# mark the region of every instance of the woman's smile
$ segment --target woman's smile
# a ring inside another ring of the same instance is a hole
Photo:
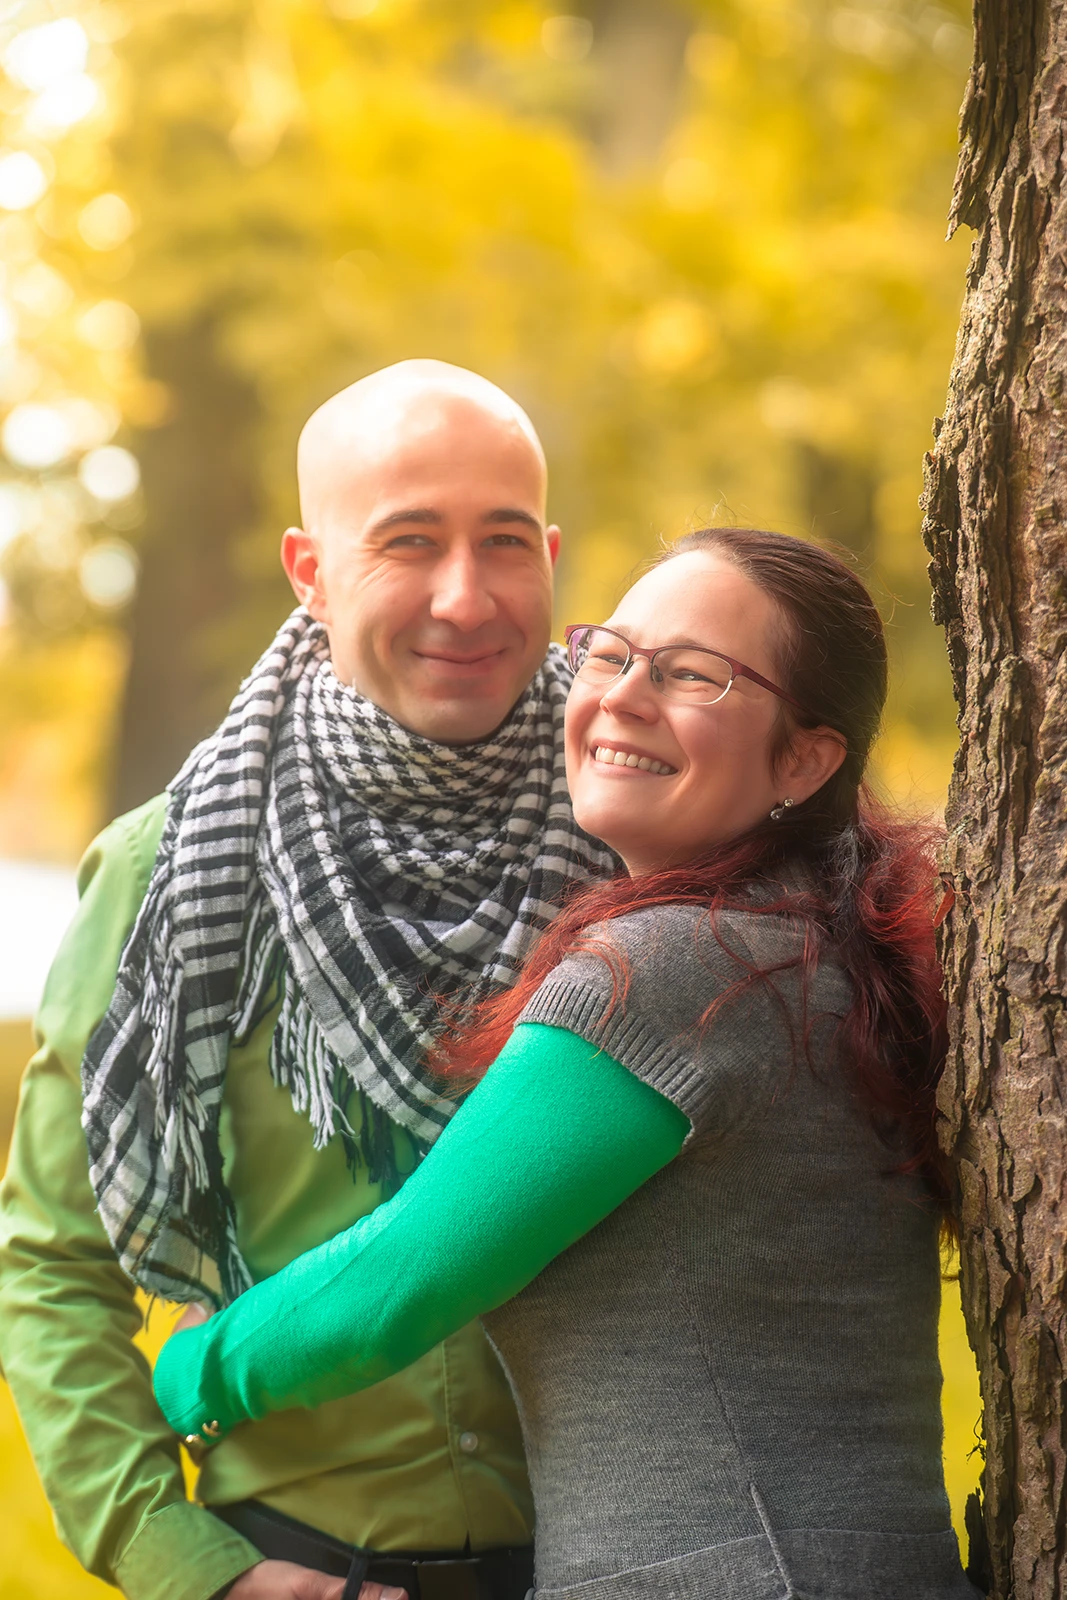
[[[624,772],[628,775],[635,773],[645,773],[655,776],[676,776],[677,768],[631,745],[605,741],[590,742],[589,752],[593,762],[603,767]]]

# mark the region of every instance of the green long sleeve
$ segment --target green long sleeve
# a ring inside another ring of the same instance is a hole
[[[155,1370],[156,1396],[171,1425],[184,1437],[217,1422],[219,1438],[241,1422],[294,1406],[313,1407],[375,1384],[407,1366],[456,1329],[516,1295],[555,1257],[601,1221],[679,1152],[691,1125],[677,1107],[596,1047],[564,1029],[524,1023],[397,1196],[330,1241],[304,1254],[203,1325],[174,1336],[163,1349]]]
[[[51,970],[37,1021],[38,1047],[23,1081],[8,1166],[0,1191],[0,1358],[64,1541],[87,1569],[139,1600],[205,1600],[259,1559],[255,1548],[187,1498],[178,1451],[153,1399],[148,1365],[132,1342],[143,1318],[96,1213],[81,1122],[80,1061],[88,1038],[108,1004],[120,955],[148,881],[164,815],[163,797],[111,825],[87,853],[79,871],[80,905]]]

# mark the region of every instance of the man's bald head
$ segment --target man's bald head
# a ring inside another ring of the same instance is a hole
[[[444,743],[481,740],[503,721],[543,660],[551,625],[551,573],[560,530],[544,526],[546,479],[544,454],[529,417],[504,391],[474,373],[437,361],[412,359],[364,378],[320,406],[304,428],[297,453],[303,528],[287,530],[281,558],[297,596],[327,627],[335,671],[408,728]]]
[[[494,432],[517,452],[525,453],[540,472],[543,496],[547,473],[543,448],[527,413],[499,387],[474,372],[437,360],[412,358],[377,371],[342,390],[321,405],[306,422],[298,441],[297,466],[302,521],[305,531],[321,537],[329,526],[329,507],[339,493],[344,496],[354,477],[373,470],[399,447],[412,448],[420,437],[443,430]]]

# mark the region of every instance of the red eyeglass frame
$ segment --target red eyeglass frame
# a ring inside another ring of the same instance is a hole
[[[807,717],[815,715],[795,697],[752,669],[720,650],[702,646],[662,646],[652,650],[639,648],[616,629],[596,624],[572,624],[565,627],[564,636],[568,651],[568,658],[574,670],[571,658],[571,641],[574,634],[584,630],[605,632],[618,639],[626,646],[631,659],[638,657],[649,660],[651,666],[657,654],[669,649],[688,648],[716,656],[727,663],[732,671],[731,683],[720,699],[724,699],[735,677],[745,677],[793,706]],[[622,676],[628,668],[623,666],[618,676]],[[717,700],[707,704],[718,704]]]

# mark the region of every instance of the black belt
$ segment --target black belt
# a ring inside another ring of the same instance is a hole
[[[362,1583],[369,1580],[406,1589],[410,1600],[525,1600],[533,1585],[533,1547],[500,1548],[474,1554],[452,1552],[378,1551],[352,1546],[252,1499],[234,1504],[210,1507],[214,1514],[255,1545],[266,1559],[287,1561],[347,1580],[341,1600],[357,1600]]]

